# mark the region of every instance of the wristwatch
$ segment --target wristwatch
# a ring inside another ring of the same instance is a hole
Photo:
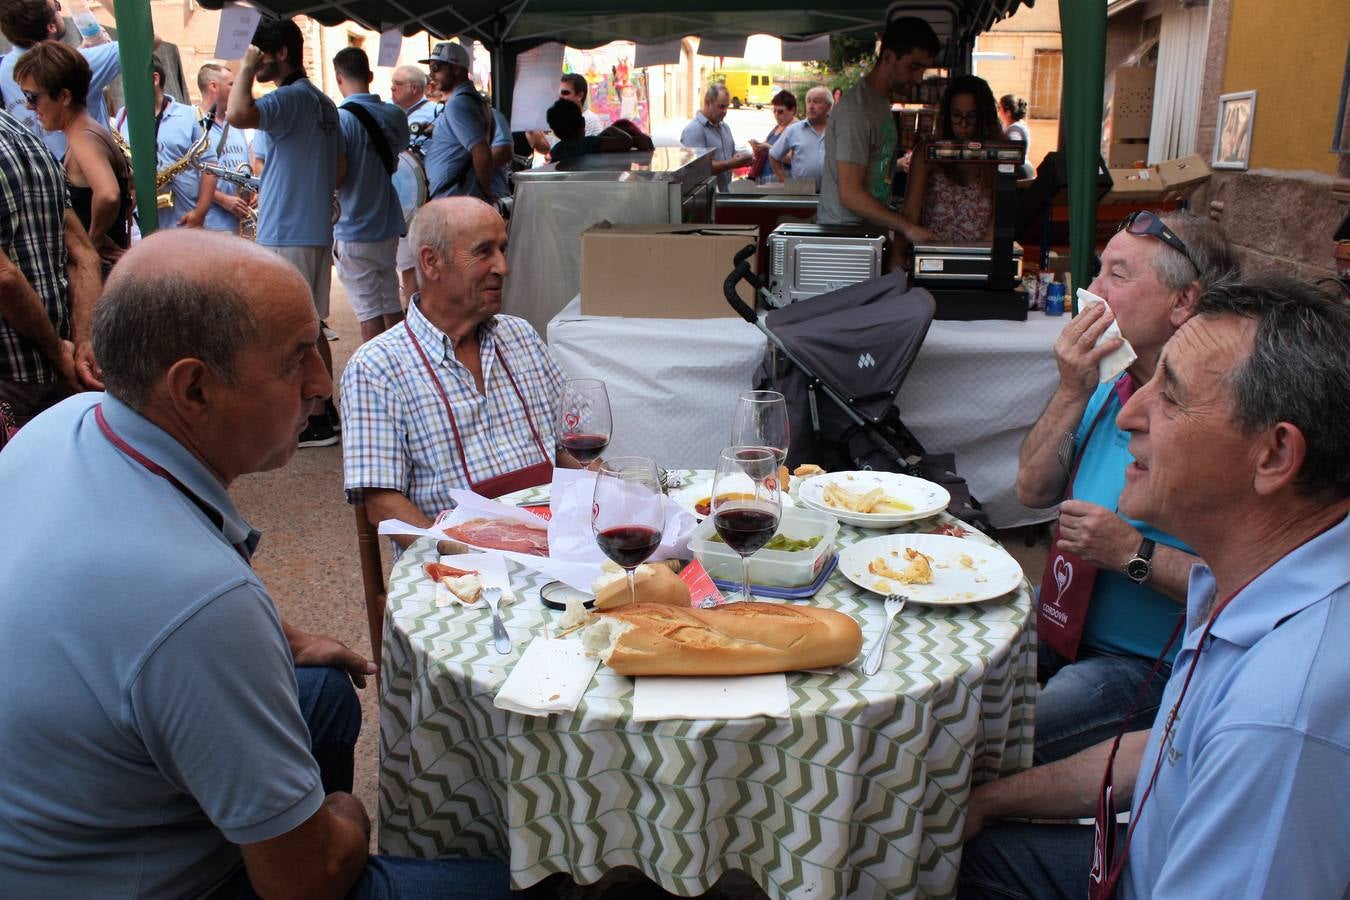
[[[1152,539],[1144,538],[1141,543],[1135,555],[1125,564],[1124,572],[1129,579],[1138,584],[1143,584],[1148,578],[1151,571],[1151,559],[1155,549],[1155,543]]]

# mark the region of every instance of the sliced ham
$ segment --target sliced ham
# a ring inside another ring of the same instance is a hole
[[[480,518],[467,521],[445,529],[444,533],[451,538],[479,548],[505,550],[540,556],[548,556],[547,529],[509,520]]]

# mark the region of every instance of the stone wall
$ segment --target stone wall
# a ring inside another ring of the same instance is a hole
[[[1333,198],[1333,177],[1318,173],[1260,169],[1244,172],[1216,171],[1207,185],[1202,186],[1191,198],[1191,208],[1198,216],[1207,213],[1218,221],[1238,250],[1244,269],[1252,272],[1272,270],[1305,280],[1334,276],[1333,235],[1348,208]]]

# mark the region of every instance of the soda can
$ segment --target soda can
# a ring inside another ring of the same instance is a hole
[[[1061,283],[1056,282],[1049,284],[1046,299],[1045,310],[1046,316],[1059,316],[1065,313],[1065,286]]]

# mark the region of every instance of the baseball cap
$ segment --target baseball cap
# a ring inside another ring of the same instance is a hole
[[[466,70],[471,68],[470,58],[467,48],[460,44],[452,42],[439,42],[434,46],[431,57],[419,60],[422,64],[437,62],[458,66]]]

